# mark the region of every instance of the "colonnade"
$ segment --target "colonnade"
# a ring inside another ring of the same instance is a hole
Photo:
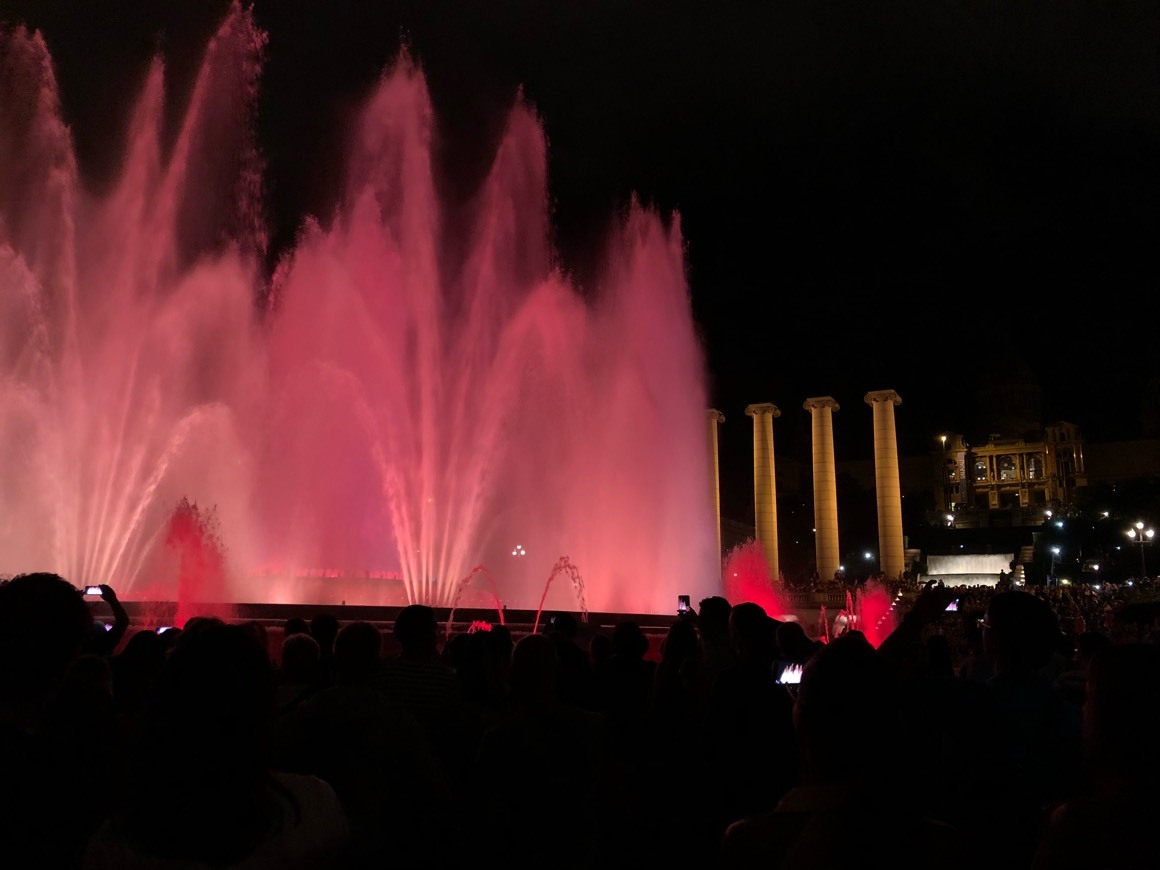
[[[901,577],[905,566],[898,453],[894,409],[902,400],[893,389],[867,392],[863,400],[872,407],[879,556],[879,568],[887,578]],[[822,579],[832,578],[841,566],[838,530],[838,511],[832,416],[841,407],[831,396],[807,398],[802,407],[811,414],[811,443],[814,505],[815,553],[818,575]],[[776,484],[772,421],[782,413],[773,403],[750,404],[744,412],[753,419],[753,439],[755,534],[769,567],[771,577],[779,577],[777,526]],[[718,453],[718,426],[725,418],[717,409],[710,409],[708,415],[717,529],[718,552],[721,544],[721,522]]]

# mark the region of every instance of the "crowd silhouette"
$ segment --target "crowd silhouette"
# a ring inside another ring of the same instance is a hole
[[[80,589],[56,574],[37,573],[0,581],[0,864],[7,868],[294,868],[451,867],[482,860],[563,868],[665,866],[807,868],[1132,868],[1157,866],[1149,836],[1160,795],[1154,784],[1160,768],[1160,649],[1146,624],[1128,634],[1107,617],[1087,623],[1059,613],[1059,601],[1024,589],[972,590],[961,637],[947,631],[946,607],[965,593],[928,583],[899,624],[876,649],[856,628],[826,643],[755,605],[712,596],[673,620],[656,645],[631,618],[602,629],[560,612],[536,634],[483,624],[446,638],[430,606],[403,607],[388,631],[366,621],[341,622],[328,612],[276,626],[200,615],[166,632],[133,627],[113,588],[100,587],[113,620],[97,622]]]

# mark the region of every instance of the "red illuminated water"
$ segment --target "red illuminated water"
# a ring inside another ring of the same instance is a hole
[[[553,566],[544,584],[533,624],[532,632],[537,633],[543,610],[554,581],[560,574],[565,574],[571,581],[574,600],[566,605],[563,609],[578,611],[582,622],[586,622],[588,618],[588,609],[586,597],[584,580],[577,567],[573,565],[567,556],[561,556]]]
[[[855,608],[858,628],[863,632],[870,643],[877,648],[895,628],[894,612],[892,607],[893,599],[888,589],[876,581],[870,580],[857,589]]]
[[[735,546],[725,557],[722,571],[725,596],[731,604],[750,602],[760,605],[770,617],[781,619],[792,616],[793,611],[780,584],[773,581],[767,560],[759,542],[751,539]]]
[[[497,586],[493,577],[484,565],[480,564],[472,568],[468,575],[463,578],[457,586],[449,611],[445,629],[447,638],[451,636],[453,629],[456,609],[462,605],[464,600],[464,594],[468,592],[473,579],[477,576],[482,576],[486,582],[491,604],[496,609],[499,624],[505,624],[505,618],[502,600]]]
[[[210,585],[222,587],[230,601],[288,601],[301,592],[279,579],[323,566],[339,588],[344,576],[400,576],[402,597],[435,606],[450,606],[458,584],[476,564],[489,564],[504,602],[511,607],[536,607],[544,579],[561,551],[583,567],[589,607],[608,612],[670,613],[676,594],[720,594],[704,410],[708,407],[702,350],[692,323],[683,242],[677,218],[634,205],[611,222],[599,280],[581,289],[569,277],[550,243],[547,148],[538,117],[516,98],[465,231],[436,193],[439,169],[431,157],[439,123],[422,72],[405,56],[384,74],[363,108],[346,156],[346,181],[335,213],[304,218],[298,242],[271,276],[263,266],[262,161],[251,132],[266,35],[236,6],[208,47],[175,142],[162,140],[165,71],[159,59],[138,93],[124,137],[123,162],[117,183],[98,196],[86,188],[61,110],[48,47],[39,35],[16,29],[0,33],[0,571],[55,570],[75,582],[110,582],[127,601],[145,595],[217,596],[223,589],[179,589],[181,569],[156,567],[180,501],[213,507],[226,560]],[[574,593],[554,588],[547,606],[574,609]],[[326,600],[356,602],[355,589],[330,588]],[[511,558],[513,540],[525,542],[526,558]]]

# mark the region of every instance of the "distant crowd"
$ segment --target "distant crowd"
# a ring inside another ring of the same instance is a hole
[[[98,589],[114,618],[105,626],[77,587],[55,574],[24,574],[0,582],[0,861],[4,868],[271,868],[425,868],[465,866],[784,868],[1139,868],[1156,866],[1150,826],[1160,809],[1160,644],[1150,582],[1128,588],[993,589],[926,584],[896,628],[876,648],[856,629],[825,643],[752,603],[710,597],[671,621],[658,647],[632,619],[596,629],[563,612],[536,634],[481,623],[446,638],[432,608],[405,606],[387,629],[325,613],[275,626],[202,615],[164,632],[134,627],[111,586]]]

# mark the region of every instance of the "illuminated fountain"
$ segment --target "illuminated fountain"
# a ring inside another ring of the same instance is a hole
[[[754,539],[748,539],[732,548],[725,556],[722,572],[725,597],[732,603],[752,602],[761,606],[769,616],[780,620],[795,619],[781,579],[774,583],[761,543]]]
[[[77,582],[110,582],[124,600],[178,599],[178,572],[158,557],[181,501],[213,510],[225,558],[220,588],[187,593],[243,601],[362,602],[341,577],[396,576],[401,600],[449,607],[473,565],[511,566],[495,573],[498,592],[508,607],[534,608],[560,552],[583,567],[587,606],[602,612],[669,613],[679,592],[699,597],[721,593],[704,420],[707,403],[703,356],[692,320],[679,222],[634,204],[610,224],[599,280],[582,289],[573,282],[551,247],[545,135],[533,110],[518,98],[465,221],[436,195],[437,168],[430,151],[437,124],[422,72],[404,55],[384,74],[348,140],[345,184],[332,214],[304,218],[297,243],[266,273],[261,163],[251,126],[265,40],[247,12],[235,6],[208,47],[175,143],[161,136],[165,78],[156,61],[131,112],[117,183],[97,196],[85,187],[61,110],[49,52],[40,36],[17,29],[0,33],[0,471],[0,573],[52,569]],[[575,610],[574,591],[557,584],[545,606]],[[307,588],[292,580],[313,565],[337,576]],[[510,541],[525,541],[527,558],[510,560]]]

